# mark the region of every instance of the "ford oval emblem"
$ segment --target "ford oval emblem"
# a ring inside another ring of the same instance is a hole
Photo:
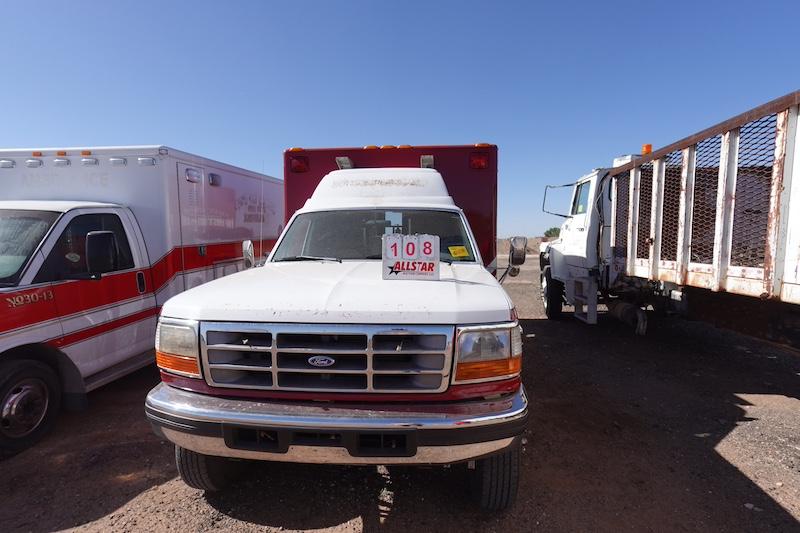
[[[319,356],[313,356],[308,358],[308,363],[313,366],[318,367],[329,367],[335,364],[335,359],[331,357],[318,355]]]

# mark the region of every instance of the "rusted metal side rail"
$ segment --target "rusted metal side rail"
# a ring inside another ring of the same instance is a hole
[[[797,121],[800,91],[795,91],[611,170],[609,174],[613,180],[612,223],[627,225],[611,228],[614,268],[632,276],[712,290],[800,304],[800,178],[792,188],[793,167],[798,147]]]

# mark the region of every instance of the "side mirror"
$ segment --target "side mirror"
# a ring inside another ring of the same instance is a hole
[[[245,268],[249,269],[255,266],[255,261],[254,246],[252,240],[246,240],[242,242],[242,250]]]
[[[527,237],[517,236],[510,239],[509,266],[515,266],[522,265],[525,261],[526,257],[527,241]],[[515,275],[509,273],[511,276]]]
[[[89,276],[93,279],[99,279],[101,274],[116,270],[118,263],[118,248],[115,234],[111,231],[92,231],[86,234],[85,249],[86,266]]]

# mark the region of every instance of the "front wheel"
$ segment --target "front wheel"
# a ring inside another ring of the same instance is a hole
[[[492,512],[503,511],[512,505],[516,498],[519,481],[519,472],[520,450],[518,445],[513,445],[510,449],[498,454],[476,461],[475,469],[471,471],[470,487],[472,495],[482,510]]]
[[[31,446],[47,434],[55,422],[60,407],[61,395],[61,387],[57,374],[48,366],[38,360],[8,360],[0,364],[0,456],[7,456],[15,454]]]
[[[541,294],[543,305],[547,318],[551,320],[555,320],[561,317],[563,301],[564,287],[563,283],[552,278],[550,265],[544,267],[540,275],[540,280]]]
[[[210,456],[189,450],[176,445],[175,450],[176,465],[181,478],[188,485],[197,489],[212,492],[223,490],[232,482],[238,470],[233,462],[223,457]]]

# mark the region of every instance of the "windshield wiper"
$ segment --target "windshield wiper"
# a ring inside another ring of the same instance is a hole
[[[324,257],[305,255],[300,255],[296,256],[291,256],[279,259],[275,262],[302,261],[333,261],[341,263],[343,261],[339,258],[333,257]]]

